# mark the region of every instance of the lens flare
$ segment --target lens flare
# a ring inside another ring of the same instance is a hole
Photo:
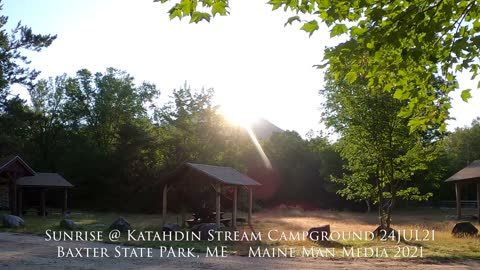
[[[224,116],[226,120],[235,125],[245,128],[250,138],[262,160],[266,168],[272,169],[272,165],[269,159],[265,153],[254,132],[251,127],[254,122],[259,117],[250,111],[244,110],[245,106],[220,106],[219,112]]]
[[[252,142],[256,148],[264,163],[265,167],[269,169],[272,169],[272,165],[268,157],[265,153],[253,131],[248,125],[246,128],[246,129],[249,136]]]

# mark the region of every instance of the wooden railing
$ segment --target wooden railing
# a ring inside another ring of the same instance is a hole
[[[461,207],[464,208],[477,208],[477,201],[475,200],[461,200]],[[456,208],[456,201],[454,200],[443,200],[445,201],[440,201],[440,207],[445,208]]]

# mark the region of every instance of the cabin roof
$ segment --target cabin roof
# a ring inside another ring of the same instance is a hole
[[[17,155],[11,155],[13,156],[9,156],[1,158],[0,159],[0,172],[7,169],[7,168],[15,162],[19,163],[22,167],[24,167],[26,171],[32,175],[35,175],[35,171],[21,158]]]

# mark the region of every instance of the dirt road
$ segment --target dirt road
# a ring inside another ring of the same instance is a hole
[[[116,245],[87,242],[46,242],[43,237],[22,234],[0,233],[0,269],[13,269],[17,270],[28,269],[40,270],[49,269],[141,269],[145,270],[156,269],[226,269],[230,270],[285,269],[387,269],[433,269],[437,270],[454,269],[480,269],[480,261],[467,261],[463,263],[449,264],[420,263],[411,261],[399,261],[372,259],[341,260],[302,258],[252,258],[236,256],[229,256],[225,258],[214,258],[201,256],[197,258],[162,258],[158,256],[151,258],[127,258],[123,257],[95,258],[89,257],[63,258],[58,257],[58,246],[63,246],[65,251],[72,249],[75,255],[75,248],[90,248],[90,256],[93,254],[93,248],[100,250],[104,248],[109,250],[110,254],[115,249]],[[97,255],[101,255],[100,251]]]

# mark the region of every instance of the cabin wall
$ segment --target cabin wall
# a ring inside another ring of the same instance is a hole
[[[31,176],[32,174],[20,161],[16,160],[11,162],[5,167],[4,166],[0,172],[0,209],[7,209],[14,210],[16,206],[16,202],[14,201],[16,197],[16,189],[14,185],[16,179],[25,176]],[[15,181],[12,181],[13,178]]]
[[[10,207],[10,202],[9,200],[10,196],[9,192],[10,194],[9,180],[5,178],[0,176],[0,209],[9,209]]]

